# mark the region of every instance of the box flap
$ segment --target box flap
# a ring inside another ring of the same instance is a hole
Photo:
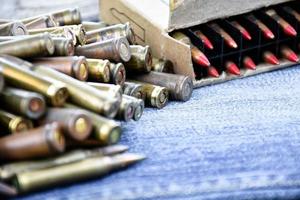
[[[170,0],[171,15],[170,18],[168,32],[172,31],[176,29],[186,28],[207,22],[216,19],[240,14],[256,9],[267,6],[274,5],[280,3],[288,1],[286,0]]]

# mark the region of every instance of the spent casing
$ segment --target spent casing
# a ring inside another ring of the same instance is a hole
[[[88,67],[89,80],[100,82],[107,83],[110,81],[110,67],[109,69],[110,64],[109,60],[93,59],[87,59]]]
[[[118,85],[122,85],[120,86],[124,85],[126,78],[126,70],[123,64],[121,63],[113,64],[115,63],[110,63],[109,67],[110,71],[110,79],[111,83],[117,84]]]
[[[27,131],[33,128],[33,124],[32,121],[29,120],[11,113],[7,112],[3,110],[0,110],[0,125],[3,132],[10,133],[16,133],[24,131]]]
[[[152,56],[151,51],[149,46],[144,46],[146,47],[139,45],[132,45],[130,46],[131,54],[131,58],[128,62],[124,63],[125,67],[127,72],[134,74],[139,73],[147,73],[151,71],[152,61]]]

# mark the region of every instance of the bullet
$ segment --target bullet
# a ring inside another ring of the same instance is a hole
[[[116,116],[116,120],[117,119],[128,122],[129,121],[133,118],[135,106],[133,102],[131,101],[127,101],[129,100],[125,99],[122,97],[121,103],[117,114]]]
[[[33,128],[33,125],[31,121],[27,119],[21,117],[5,111],[4,110],[0,110],[0,124],[3,129],[2,131],[8,133],[16,133],[24,131],[28,131],[29,129]]]
[[[255,70],[256,70],[256,65],[252,58],[248,56],[246,56],[245,58],[244,56],[243,63],[243,64],[246,69]]]
[[[145,159],[143,155],[125,153],[127,154],[114,155],[114,156],[97,157],[91,158],[76,162],[55,167],[44,169],[28,172],[20,173],[16,175],[13,182],[17,185],[16,186],[21,193],[27,192],[41,188],[52,186],[56,186],[60,184],[77,181],[84,180],[90,178],[94,178],[105,175],[115,170],[118,170],[124,168],[137,162]]]
[[[206,56],[196,47],[192,44],[188,36],[187,36],[181,32],[176,32],[171,35],[171,36],[177,40],[185,44],[190,45],[192,58],[194,62],[198,64],[203,67],[207,67],[210,66],[210,63]]]
[[[246,18],[253,23],[257,25],[260,30],[262,31],[263,35],[266,39],[274,39],[275,37],[275,36],[271,30],[261,21],[255,17],[255,16],[251,14],[252,15],[248,15]]]
[[[106,23],[102,22],[97,22],[83,21],[82,24],[84,28],[87,32],[97,29],[100,29],[108,26]]]
[[[108,96],[110,96],[114,97],[118,99],[121,99],[122,97],[123,91],[120,85],[109,84],[105,83],[88,82],[87,83],[87,84],[96,88],[99,90],[104,91],[108,93]]]
[[[53,56],[73,56],[75,52],[75,47],[72,40],[66,38],[60,37],[52,37],[53,43],[54,41],[54,46],[55,50],[54,51]]]
[[[50,57],[38,58],[34,59],[32,63],[35,65],[37,65],[54,69],[69,76],[70,76],[82,81],[86,81],[88,78],[88,64],[86,59],[82,56],[71,56],[67,57]]]
[[[268,51],[267,51],[263,53],[263,57],[264,61],[270,64],[275,65],[279,65],[280,63],[278,59],[272,52]]]
[[[294,16],[297,21],[300,22],[300,14],[295,10],[291,8],[286,6],[287,7],[283,7],[284,11],[285,11]]]
[[[59,125],[56,123],[51,123],[53,124],[48,124],[42,127],[37,128],[22,132],[19,134],[14,134],[10,135],[0,138],[0,156],[1,160],[22,160],[38,158],[44,158],[44,157],[60,153],[64,151],[65,147],[65,141],[60,129]]]
[[[209,39],[207,39],[209,38],[200,31],[198,30],[194,32],[195,34],[196,35],[197,35],[207,49],[213,50],[214,48],[214,47],[212,43]]]
[[[122,97],[122,101],[128,101],[133,103],[134,104],[133,119],[136,121],[138,121],[141,117],[143,113],[145,105],[144,106],[144,101],[141,99],[140,99],[130,96],[123,94]]]
[[[81,24],[81,20],[82,21],[80,12],[78,8],[70,8],[62,10],[61,10],[49,13],[57,21],[58,21],[60,26],[68,25]]]
[[[268,11],[267,9],[266,14],[269,16],[278,23],[278,24],[283,30],[286,35],[294,37],[297,36],[297,32],[296,31],[288,22],[278,15],[276,11],[272,9],[269,10]]]
[[[148,74],[146,74],[133,77],[133,79],[139,81],[148,83],[161,86],[167,88],[170,94],[170,99],[172,100],[185,101],[189,100],[192,94],[193,90],[193,83],[191,78],[190,77],[176,74],[172,74],[156,72],[151,72]]]
[[[12,36],[23,35],[27,35],[28,33],[28,32],[24,24],[20,22],[16,21],[15,22],[11,22],[3,24],[0,25],[0,35],[3,36]]]
[[[32,35],[34,35],[44,33],[48,33],[54,36],[55,37],[59,37],[63,36],[68,39],[72,40],[74,45],[78,44],[81,45],[85,45],[86,41],[86,38],[85,31],[82,27],[82,25],[70,25],[68,26],[54,27],[39,29],[35,29],[29,30],[29,34]]]
[[[42,76],[49,77],[55,80],[59,83],[65,83],[66,86],[69,92],[69,101],[84,108],[111,118],[115,116],[118,110],[119,106],[120,99],[117,99],[107,96],[107,93],[100,91],[93,87],[88,85],[84,82],[80,81],[61,73],[50,68],[43,67],[37,66],[32,66],[31,69],[34,72]]]
[[[29,70],[31,64],[18,58],[10,56],[6,56],[2,55],[0,58],[0,65],[2,68],[2,72],[7,82],[8,83],[13,86],[35,92],[39,93],[45,96],[47,100],[51,105],[56,106],[62,106],[65,102],[68,96],[68,91],[64,83],[55,83],[50,79],[45,77],[41,77],[41,76]]]
[[[40,122],[37,122],[41,125],[49,123],[56,122],[62,127],[62,130],[65,136],[74,140],[76,140],[81,141],[86,139],[90,136],[92,129],[92,125],[91,121],[89,117],[86,113],[81,110],[69,108],[49,108],[44,118],[38,121]]]
[[[218,78],[220,76],[216,68],[212,66],[209,66],[207,69],[208,75],[209,77]]]
[[[191,52],[193,61],[198,64],[204,67],[206,67],[210,66],[210,63],[206,56],[196,47],[195,46],[191,48]]]
[[[239,31],[240,31],[240,32],[242,36],[245,40],[250,40],[248,41],[252,40],[252,38],[250,34],[246,29],[246,28],[241,25],[241,24],[236,21],[231,21],[233,22],[229,22]]]
[[[125,82],[123,87],[123,91],[125,95],[131,96],[136,98],[139,99],[145,100],[146,96],[145,98],[146,94],[145,94],[142,89],[142,85],[137,83],[131,82]]]
[[[110,145],[118,143],[120,139],[121,135],[121,125],[115,121],[110,119],[105,118],[92,112],[85,110],[83,110],[89,117],[92,121],[93,129],[91,137],[92,139],[87,140],[78,142],[79,141],[69,141],[73,143],[72,146],[73,146],[77,148],[80,146],[84,146],[85,143],[87,147],[88,145],[89,147],[89,141],[95,141],[94,144],[96,143],[96,146],[102,145]],[[68,108],[73,108],[80,109],[80,108],[72,104],[66,104],[67,109]]]
[[[150,47],[148,45],[144,47],[145,46],[137,45],[132,45],[130,46],[131,54],[131,59],[127,62],[124,63],[125,67],[127,72],[132,73],[147,73],[151,71],[152,60],[152,56]]]
[[[118,24],[101,28],[99,29],[95,29],[88,32],[87,33],[87,43],[92,43],[102,41],[119,38],[120,37],[126,37],[129,43],[131,44],[135,44],[135,39],[133,31],[131,28],[129,23],[128,22],[124,24]]]
[[[283,57],[292,62],[299,62],[299,59],[297,55],[293,50],[286,46],[283,46],[280,50]]]
[[[88,65],[88,70],[89,80],[91,80],[99,82],[108,83],[110,80],[110,64],[109,60],[93,59],[87,59]]]
[[[223,38],[225,43],[228,47],[236,49],[237,47],[238,49],[238,45],[237,44],[231,36],[223,29],[217,24],[215,23],[213,23],[208,26],[211,28]]]
[[[121,62],[121,61],[126,62],[130,60],[131,56],[130,47],[128,42],[126,38],[124,37],[119,37],[121,38],[112,39],[104,41],[92,43],[87,45],[81,46],[76,47],[75,52],[76,55],[80,55],[84,56],[88,58],[105,59],[109,59],[110,61]]]
[[[163,59],[159,59],[152,57],[152,65],[151,67],[152,71],[168,73],[174,73],[174,68],[173,63],[169,60]]]
[[[55,22],[51,16],[42,16],[38,18],[27,23],[24,23],[26,28],[29,30],[32,29],[36,29],[52,27],[58,26],[56,22]]]
[[[150,107],[158,108],[160,109],[166,106],[168,102],[169,98],[169,93],[167,89],[167,88],[152,84],[148,83],[139,82],[137,81],[133,81],[136,83],[140,84],[142,87],[142,91],[145,95],[145,99],[144,100],[146,105]]]
[[[90,158],[116,155],[124,152],[128,150],[128,147],[123,145],[113,145],[111,146],[103,147],[99,148],[87,149],[74,150],[59,156],[53,158],[49,158],[44,160],[28,161],[21,161],[8,164],[1,166],[0,175],[1,179],[9,180],[10,179],[17,174],[27,172],[48,168],[59,166],[71,163],[76,162]]]
[[[42,34],[30,37],[23,38],[9,41],[1,42],[0,45],[0,54],[6,54],[22,58],[29,58],[41,56],[45,56],[52,55],[54,52],[54,44],[49,34],[45,33],[46,34]]]
[[[239,76],[240,75],[240,71],[238,67],[235,63],[231,61],[227,61],[225,64],[226,71],[230,74]]]
[[[7,183],[0,182],[0,196],[4,197],[2,196],[10,197],[15,196],[17,195],[17,191],[16,188],[6,184]]]
[[[9,87],[6,87],[2,92],[0,95],[0,101],[5,109],[14,113],[20,115],[24,116],[30,119],[37,119],[39,118],[45,113],[46,109],[46,105],[44,97],[38,93],[28,91]]]
[[[115,63],[110,63],[109,67],[110,71],[110,82],[118,85],[124,85],[126,78],[126,71],[124,65],[121,63],[113,64]]]

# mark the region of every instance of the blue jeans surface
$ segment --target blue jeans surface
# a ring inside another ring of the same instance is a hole
[[[164,200],[191,199],[288,199],[300,198],[300,66],[229,82],[223,84],[202,88],[195,90],[192,99],[186,103],[172,102],[163,110],[147,109],[139,123],[132,122],[125,124],[121,143],[130,146],[130,152],[144,153],[148,159],[124,171],[117,172],[102,178],[47,190],[17,198],[19,200],[27,200],[78,199],[82,200],[93,199],[160,199]]]

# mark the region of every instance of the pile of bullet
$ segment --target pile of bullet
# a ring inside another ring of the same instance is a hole
[[[225,19],[221,19],[210,22],[183,30],[173,32],[171,36],[185,44],[190,45],[192,58],[194,64],[195,78],[198,80],[211,78],[216,79],[221,78],[221,74],[226,74],[230,76],[241,76],[244,74],[240,71],[255,70],[263,64],[272,65],[280,65],[280,59],[288,60],[293,63],[299,63],[298,55],[300,48],[299,43],[300,11],[298,2],[292,2],[290,3],[282,4],[269,8],[265,8],[252,12],[237,16],[232,17]]]
[[[82,22],[79,9],[67,9],[20,20],[0,20],[0,86],[1,94],[0,125],[2,133],[0,140],[0,194],[9,195],[20,194],[43,188],[100,176],[142,160],[144,156],[138,154],[124,153],[128,148],[117,144],[120,138],[122,130],[120,121],[140,120],[145,106],[159,108],[163,108],[169,100],[186,101],[190,98],[193,90],[193,84],[190,77],[173,74],[173,64],[169,61],[152,57],[149,46],[134,45],[135,41],[134,34],[128,23],[109,26],[100,22]]]

